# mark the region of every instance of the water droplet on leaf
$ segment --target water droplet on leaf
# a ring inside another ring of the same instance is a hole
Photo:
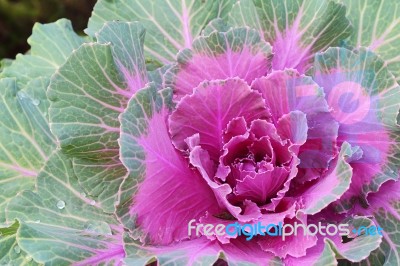
[[[80,195],[85,198],[86,197],[86,193],[85,192],[81,192]]]
[[[91,204],[92,206],[96,204],[96,201],[95,200],[91,200],[90,202],[90,206]]]
[[[17,244],[15,247],[14,245],[14,252],[18,254],[21,252],[20,248]]]
[[[17,95],[18,95],[18,97],[20,100],[24,99],[28,97],[26,94],[27,93],[22,92],[24,91],[19,91]]]
[[[32,99],[32,103],[33,105],[38,106],[40,104],[40,100],[36,99]]]
[[[61,200],[60,199],[57,203],[57,208],[60,209],[64,209],[65,207],[65,202]]]

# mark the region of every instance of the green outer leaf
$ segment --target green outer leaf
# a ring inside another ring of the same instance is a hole
[[[151,262],[158,261],[158,265],[162,266],[177,265],[208,266],[214,264],[220,256],[219,252],[214,247],[210,247],[210,242],[199,242],[195,240],[186,242],[178,243],[176,245],[160,247],[149,247],[143,246],[140,242],[133,240],[131,236],[125,233],[124,241],[126,253],[126,257],[124,261],[126,265],[131,266],[147,265]],[[252,266],[255,264],[241,263],[233,264],[229,263],[229,265],[246,266]]]
[[[371,205],[367,208],[359,208],[354,210],[355,213],[361,215],[373,215],[375,224],[379,225],[383,230],[383,235],[382,242],[379,248],[373,252],[372,252],[370,256],[356,265],[363,265],[367,266],[372,265],[383,265],[388,266],[400,264],[400,231],[399,227],[400,221],[400,182],[391,180],[383,184],[379,191],[375,193],[370,193],[368,196],[368,200]],[[345,261],[342,265],[349,265]]]
[[[364,48],[352,51],[345,48],[331,47],[324,52],[316,55],[313,69],[311,75],[316,79],[325,80],[329,81],[340,69],[342,78],[359,83],[364,89],[366,94],[370,97],[379,97],[378,109],[375,110],[377,119],[381,124],[376,126],[383,126],[386,131],[389,135],[392,141],[388,154],[388,164],[382,165],[381,172],[372,178],[371,182],[364,184],[360,194],[361,198],[365,198],[368,193],[378,191],[380,186],[388,180],[398,180],[398,173],[400,169],[400,146],[399,127],[397,123],[397,117],[399,113],[400,103],[400,87],[396,82],[393,75],[389,72],[382,59],[372,52]],[[353,203],[349,200],[341,199],[341,206],[337,206],[339,210],[343,210],[350,209]],[[380,145],[378,143],[373,145]]]
[[[136,22],[106,22],[98,33],[96,33],[97,42],[104,44],[111,43],[112,45],[113,57],[116,64],[123,74],[131,90],[134,91],[142,87],[147,81],[147,75],[143,49],[143,45],[145,37],[145,30],[143,26]]]
[[[399,87],[393,75],[388,70],[384,61],[374,53],[365,48],[361,48],[353,51],[345,48],[335,47],[331,47],[325,51],[316,55],[313,69],[310,71],[314,78],[317,75],[321,78],[328,80],[339,71],[343,78],[352,81],[357,82],[364,88],[366,93],[370,96],[379,96],[379,108],[377,116],[381,122],[391,130],[399,130],[397,123],[397,115],[399,114],[400,102],[398,97],[400,96]]]
[[[49,110],[53,131],[60,141],[60,145],[64,152],[75,157],[73,161],[74,170],[87,194],[93,197],[97,197],[104,211],[112,213],[119,201],[119,187],[127,172],[119,160],[119,146],[117,142],[120,132],[118,117],[123,111],[130,97],[148,81],[143,52],[143,44],[145,32],[143,26],[136,22],[107,22],[96,35],[99,43],[85,44],[75,51],[63,66],[56,72],[51,81],[48,92],[49,99],[53,101]]]
[[[351,26],[345,16],[345,9],[342,5],[326,0],[274,0],[270,1],[258,0],[241,0],[236,3],[229,14],[229,23],[235,26],[248,26],[258,30],[263,37],[274,46],[274,42],[279,34],[284,33],[290,35],[294,41],[299,37],[299,42],[293,44],[308,49],[314,52],[339,44],[339,41],[349,36],[351,30]],[[299,26],[294,25],[297,18]],[[289,33],[289,30],[294,30],[294,32]]]
[[[241,51],[246,48],[250,48],[252,53],[262,52],[266,60],[268,59],[268,64],[273,55],[272,54],[272,49],[269,43],[263,41],[255,30],[247,28],[230,28],[226,31],[222,32],[213,31],[207,36],[202,36],[196,39],[193,43],[193,47],[191,51],[185,50],[178,54],[178,62],[183,64],[190,60],[193,53],[201,54],[203,53],[210,57],[213,56],[217,57],[220,54]],[[268,65],[268,69],[270,69],[270,65]]]
[[[390,138],[394,140],[390,150],[390,154],[387,165],[382,167],[383,171],[378,175],[374,178],[370,184],[365,184],[363,187],[363,194],[367,195],[368,193],[373,192],[379,191],[380,186],[384,183],[390,180],[398,180],[399,178],[398,174],[397,174],[400,169],[400,136],[399,132],[390,132]]]
[[[5,58],[3,59],[1,59],[0,62],[0,75],[1,77],[1,73],[4,69],[5,68],[10,66],[14,60],[9,59]]]
[[[133,239],[132,236],[125,232],[124,237],[124,248],[126,253],[126,257],[124,260],[125,264],[129,266],[147,265],[149,263],[156,260],[156,258],[154,254],[143,246],[141,242],[138,241]]]
[[[172,67],[172,63],[171,65],[166,65],[155,70],[151,71],[148,72],[148,73],[149,82],[153,82],[158,86],[156,87],[162,88],[165,81],[165,73]]]
[[[85,38],[79,36],[74,32],[70,21],[65,19],[61,19],[56,22],[48,24],[44,24],[36,23],[33,28],[32,36],[27,40],[31,47],[29,54],[23,55],[21,54],[17,55],[16,60],[12,62],[10,66],[6,66],[0,74],[0,77],[16,77],[18,84],[26,84],[32,79],[43,76],[50,77],[58,67],[62,65],[73,50],[79,47],[85,40]]]
[[[331,247],[327,242],[325,239],[325,241],[324,248],[322,254],[321,252],[321,256],[317,259],[313,265],[314,266],[322,266],[333,265],[337,265],[337,261],[335,255],[335,254]]]
[[[370,253],[378,248],[382,241],[382,236],[378,234],[374,235],[368,235],[364,234],[357,237],[352,231],[349,236],[354,238],[349,242],[338,245],[334,242],[328,238],[324,241],[329,244],[334,252],[336,253],[336,257],[339,259],[345,258],[346,259],[353,262],[358,262],[368,257]],[[341,223],[348,223],[350,231],[355,230],[363,226],[367,228],[371,226],[376,226],[371,219],[364,217],[356,216],[355,218],[351,218],[344,221]]]
[[[18,91],[15,79],[8,78],[0,79],[0,189],[0,227],[6,222],[5,217],[5,208],[9,201],[20,191],[33,188],[36,176],[39,171],[55,147],[55,140],[50,131],[46,118],[42,112],[41,108],[47,105],[47,100],[44,93],[45,87],[41,80],[35,80],[30,86],[22,90]],[[34,86],[42,84],[41,88]]]
[[[25,55],[19,54],[14,61],[2,61],[0,87],[0,113],[1,117],[0,136],[0,192],[1,196],[0,211],[0,228],[5,223],[5,208],[11,199],[20,191],[33,188],[36,176],[49,156],[56,146],[56,141],[49,128],[47,111],[49,104],[45,93],[50,75],[64,62],[71,52],[86,40],[74,34],[71,24],[68,20],[62,19],[54,23],[44,25],[36,23],[32,35],[28,41],[32,48],[29,54]],[[37,265],[35,261],[23,251],[15,252],[16,244],[16,238],[15,234],[0,239],[0,245],[5,251],[0,253],[4,255],[0,261],[8,264],[13,263],[20,265]],[[2,77],[14,77],[12,79]]]
[[[127,86],[113,59],[111,48],[111,44],[103,44],[92,43],[84,44],[72,54],[65,64],[53,75],[47,93],[51,103],[49,111],[52,132],[56,135],[64,152],[74,156],[94,159],[112,157],[118,154],[118,147],[119,127],[118,116],[124,109],[127,97],[118,92],[124,93]]]
[[[220,18],[218,18],[211,21],[210,22],[204,29],[202,32],[202,36],[207,36],[211,34],[213,32],[227,32],[230,28],[226,22]]]
[[[32,257],[28,255],[23,251],[21,250],[17,243],[16,236],[17,231],[19,227],[19,223],[17,221],[8,228],[0,228],[0,265],[39,265],[34,261],[33,261]]]
[[[82,188],[73,172],[71,160],[59,151],[51,156],[37,178],[37,192],[25,191],[20,194],[11,201],[8,207],[7,215],[8,219],[18,219],[20,224],[17,237],[21,249],[29,253],[36,261],[50,265],[64,265],[90,258],[99,258],[98,262],[103,261],[98,253],[122,245],[122,236],[118,226],[118,222],[111,216],[104,213],[97,203],[81,194]],[[62,200],[66,206],[60,206]]]
[[[160,112],[163,108],[172,109],[172,90],[166,89],[157,92],[157,89],[154,83],[149,83],[147,87],[137,92],[135,96],[131,98],[125,112],[120,116],[121,124],[120,149],[121,160],[127,169],[129,173],[122,183],[120,190],[120,205],[117,213],[124,225],[131,230],[135,230],[135,218],[129,213],[129,209],[132,204],[134,196],[139,184],[143,177],[145,169],[144,160],[145,155],[143,150],[131,136],[139,137],[146,134],[147,128],[147,120],[151,118],[155,112]]]
[[[147,74],[145,70],[143,55],[143,47],[144,29],[139,23],[107,22],[97,35],[100,43],[92,43],[84,44],[76,50],[52,77],[47,93],[48,98],[52,101],[49,111],[53,132],[57,137],[64,152],[77,157],[95,159],[112,158],[118,154],[119,147],[117,141],[119,134],[119,126],[118,115],[123,112],[130,97],[147,82]]]
[[[153,1],[133,0],[112,1],[106,0],[99,0],[96,5],[86,31],[88,34],[93,36],[101,27],[104,22],[113,20],[128,21],[140,21],[145,27],[148,32],[145,44],[145,49],[146,55],[154,60],[165,64],[174,61],[176,53],[183,48],[189,48],[193,39],[200,35],[201,31],[209,21],[217,17],[223,17],[231,7],[233,0],[207,0],[203,1],[191,0],[157,0]]]
[[[74,171],[79,180],[80,184],[84,188],[87,195],[95,198],[101,206],[104,211],[108,213],[113,213],[115,210],[115,206],[119,205],[119,195],[118,193],[120,185],[123,179],[126,178],[127,172],[126,168],[122,164],[117,156],[112,159],[102,160],[91,160],[80,158],[73,158],[73,165]]]
[[[400,2],[396,0],[338,0],[346,5],[348,18],[354,26],[355,30],[349,38],[348,44],[357,47],[364,46],[370,48],[385,60],[389,69],[396,77],[398,83],[400,80],[400,23]]]
[[[226,258],[226,255],[222,253],[223,259],[225,261],[227,261],[228,265],[231,266],[257,266],[258,264],[239,259],[234,259]],[[277,257],[273,257],[273,258],[268,259],[268,261],[265,261],[265,265],[270,266],[284,266],[284,263],[281,258]]]
[[[378,224],[383,228],[384,232],[383,242],[379,248],[379,250],[373,254],[373,258],[368,259],[372,262],[374,257],[376,261],[384,261],[384,266],[396,265],[400,265],[400,232],[399,228],[400,220],[400,204],[398,198],[397,201],[391,202],[392,210],[388,210],[381,207],[375,213],[375,218]],[[384,256],[383,258],[382,253]]]
[[[220,255],[216,252],[212,255],[203,255],[197,256],[193,261],[192,258],[188,257],[186,251],[177,250],[169,253],[158,256],[157,258],[161,266],[162,265],[185,265],[202,266],[206,266],[213,265],[217,260],[219,256]]]
[[[344,219],[338,224],[348,224],[350,232],[347,236],[349,242],[343,242],[341,236],[337,235],[333,236],[325,236],[319,235],[320,239],[323,243],[324,247],[321,253],[318,257],[314,257],[314,255],[297,258],[289,258],[289,265],[304,265],[322,266],[346,265],[345,262],[350,263],[350,259],[354,264],[368,257],[372,252],[378,248],[383,237],[378,234],[374,235],[363,235],[357,236],[357,234],[351,231],[355,229],[356,231],[359,227],[364,226],[368,228],[376,225],[373,221],[365,216],[356,216]],[[379,264],[370,264],[373,265],[381,265]]]
[[[123,96],[128,96],[144,85],[148,78],[143,53],[143,46],[145,31],[142,25],[136,22],[107,22],[96,35],[99,43],[111,43],[113,56],[115,63],[121,71],[127,83],[129,93]],[[116,206],[119,202],[119,195],[117,194],[121,181],[128,174],[125,168],[120,162],[118,156],[116,156],[107,161],[102,160],[96,161],[74,158],[74,170],[82,184],[90,195],[98,198],[102,205],[103,210],[107,212],[114,212]],[[102,180],[102,182],[97,181]]]
[[[331,173],[326,176],[313,187],[312,187],[310,192],[306,191],[305,194],[310,193],[312,202],[306,202],[306,207],[303,212],[307,214],[315,214],[319,212],[328,205],[341,197],[345,191],[349,188],[351,182],[352,174],[352,168],[346,160],[353,154],[350,143],[344,142],[341,147],[339,155],[338,154],[337,164]],[[315,200],[315,197],[311,194],[315,191],[321,191],[322,189],[324,197],[317,200]]]

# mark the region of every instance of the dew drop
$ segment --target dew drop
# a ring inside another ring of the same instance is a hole
[[[20,248],[17,244],[15,247],[14,245],[14,252],[18,254],[21,252]]]
[[[64,209],[65,207],[65,202],[61,200],[60,199],[57,203],[57,205],[56,205],[58,209]]]
[[[96,201],[95,200],[91,200],[90,202],[90,206],[91,204],[92,206],[96,204]]]
[[[81,192],[80,195],[85,198],[86,197],[86,193],[85,192]]]
[[[18,94],[17,93],[19,99],[22,100],[28,97],[23,91],[19,91]]]
[[[40,220],[36,220],[33,222],[37,223],[40,223]]]
[[[31,101],[33,105],[38,106],[40,104],[40,100],[36,99],[32,99]]]
[[[26,259],[28,262],[32,261],[32,257],[31,256],[27,256]]]

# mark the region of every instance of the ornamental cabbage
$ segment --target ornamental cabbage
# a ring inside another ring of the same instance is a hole
[[[339,264],[400,265],[400,188],[399,184],[400,150],[399,126],[400,92],[399,19],[400,5],[397,1],[351,0],[286,0],[282,1],[242,0],[184,0],[120,1],[98,0],[83,37],[74,33],[70,21],[63,19],[47,25],[36,24],[28,41],[31,51],[11,61],[4,60],[0,72],[0,196],[0,263],[8,265],[146,265],[154,263],[161,265],[335,265]],[[331,224],[348,226],[347,234],[329,233],[274,235],[271,227],[262,234],[250,234],[249,230],[263,224],[301,226],[318,225],[328,229]],[[242,231],[228,232],[232,224],[248,226]],[[227,228],[223,234],[209,228]]]

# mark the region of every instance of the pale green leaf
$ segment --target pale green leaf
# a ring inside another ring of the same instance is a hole
[[[22,90],[18,90],[15,79],[7,78],[0,79],[0,190],[0,225],[5,224],[5,208],[9,201],[13,197],[20,191],[33,188],[36,176],[55,147],[55,140],[50,131],[47,120],[43,112],[43,108],[47,105],[47,100],[44,93],[45,87],[41,80],[35,80],[29,86]]]
[[[274,56],[273,69],[295,68],[301,72],[307,69],[309,61],[312,60],[314,53],[339,44],[339,42],[349,36],[351,30],[351,26],[345,15],[345,7],[332,1],[324,0],[273,0],[269,1],[257,0],[241,0],[236,3],[229,14],[229,24],[236,26],[247,26],[258,30],[261,36],[273,46]]]
[[[52,131],[57,137],[64,152],[75,157],[73,163],[75,172],[87,194],[98,198],[99,202],[105,211],[112,212],[119,201],[119,187],[126,174],[126,170],[119,161],[119,146],[117,141],[119,137],[120,127],[118,116],[123,112],[130,97],[147,82],[147,74],[143,54],[143,44],[145,32],[142,26],[135,22],[107,22],[97,34],[98,43],[85,44],[75,51],[53,76],[47,94],[52,103],[49,110]]]
[[[108,43],[112,44],[113,57],[116,64],[124,76],[129,86],[133,90],[138,88],[136,87],[142,87],[143,83],[147,81],[147,76],[143,48],[143,44],[145,37],[145,30],[142,25],[136,22],[106,22],[96,35],[97,41],[104,44]]]
[[[50,77],[58,67],[62,65],[73,50],[79,47],[85,40],[85,38],[79,36],[74,32],[70,21],[65,19],[61,19],[56,22],[48,24],[44,24],[36,23],[33,28],[32,36],[28,39],[28,43],[31,45],[31,49],[27,55],[18,54],[15,60],[0,73],[0,77],[16,77],[19,85],[23,84],[25,85],[31,80],[38,77]]]
[[[115,158],[104,160],[94,160],[79,158],[73,158],[73,165],[74,171],[78,178],[80,183],[85,190],[84,192],[88,196],[96,198],[96,199],[104,211],[110,213],[114,212],[115,208],[119,203],[119,195],[118,193],[120,185],[123,179],[126,178],[127,174],[126,168],[122,165],[117,155]]]
[[[377,233],[373,235],[368,234],[364,233],[360,235],[356,234],[360,227],[370,228],[372,226],[376,226],[370,218],[356,216],[355,218],[347,219],[342,222],[343,225],[344,223],[349,224],[350,235],[349,233],[350,241],[345,243],[336,243],[328,238],[324,240],[330,245],[330,246],[335,253],[338,259],[346,259],[353,262],[358,262],[368,257],[372,251],[376,250],[380,245],[382,240],[382,236]]]
[[[29,253],[35,261],[49,265],[68,265],[73,262],[79,262],[83,265],[96,264],[115,265],[124,255],[122,247],[122,233],[117,221],[111,216],[103,212],[98,203],[82,194],[82,188],[73,172],[71,160],[60,152],[56,152],[49,159],[37,178],[37,191],[24,191],[12,200],[9,205],[7,215],[9,219],[19,219],[20,225],[17,234],[18,243],[21,249]]]
[[[384,59],[389,69],[396,77],[398,83],[400,79],[400,2],[396,0],[340,0],[347,8],[347,16],[353,25],[355,30],[349,38],[349,45],[357,47],[363,46],[368,47]]]
[[[400,89],[394,77],[390,72],[382,59],[372,52],[364,48],[352,51],[345,48],[332,47],[322,53],[316,55],[312,73],[314,80],[325,89],[327,99],[330,106],[334,107],[335,117],[341,124],[339,135],[353,146],[359,146],[364,153],[363,157],[368,159],[370,166],[361,179],[357,174],[352,177],[352,183],[360,186],[359,191],[353,191],[356,195],[341,198],[341,209],[350,209],[354,200],[361,200],[362,205],[368,193],[377,191],[382,184],[389,180],[397,180],[400,163],[399,146],[400,140],[398,136],[399,128],[396,120],[399,113],[400,103]],[[339,109],[335,100],[347,93],[353,93],[352,97],[359,102],[353,111],[340,115]],[[347,86],[348,91],[339,90],[342,84],[352,84]],[[383,151],[379,148],[388,146]],[[374,138],[368,136],[373,133]],[[358,97],[363,97],[359,101]]]
[[[170,0],[166,1],[162,0],[151,1],[135,0],[125,0],[119,1],[99,0],[95,7],[86,32],[93,36],[102,26],[104,22],[113,20],[126,21],[138,21],[142,23],[148,32],[145,43],[145,48],[146,56],[162,64],[166,64],[174,61],[176,53],[183,48],[190,48],[193,39],[200,35],[201,31],[207,24],[211,20],[218,17],[224,17],[230,9],[233,2],[232,0],[225,1],[221,0],[216,1],[212,0],[199,1],[195,0]]]
[[[314,263],[313,266],[322,266],[333,265],[337,265],[337,262],[334,251],[331,248],[329,244],[325,242],[323,251],[321,254]]]
[[[353,153],[350,143],[344,142],[341,147],[340,152],[336,160],[334,168],[329,173],[322,177],[320,179],[316,184],[305,191],[303,195],[305,203],[304,213],[309,214],[315,214],[319,212],[324,208],[341,197],[345,191],[349,188],[351,182],[352,174],[352,169],[347,160]],[[322,190],[325,193],[321,193]]]
[[[9,227],[5,228],[0,228],[0,265],[17,265],[21,266],[30,265],[38,265],[33,259],[32,257],[25,252],[18,246],[16,238],[16,234],[20,223],[16,222]]]

